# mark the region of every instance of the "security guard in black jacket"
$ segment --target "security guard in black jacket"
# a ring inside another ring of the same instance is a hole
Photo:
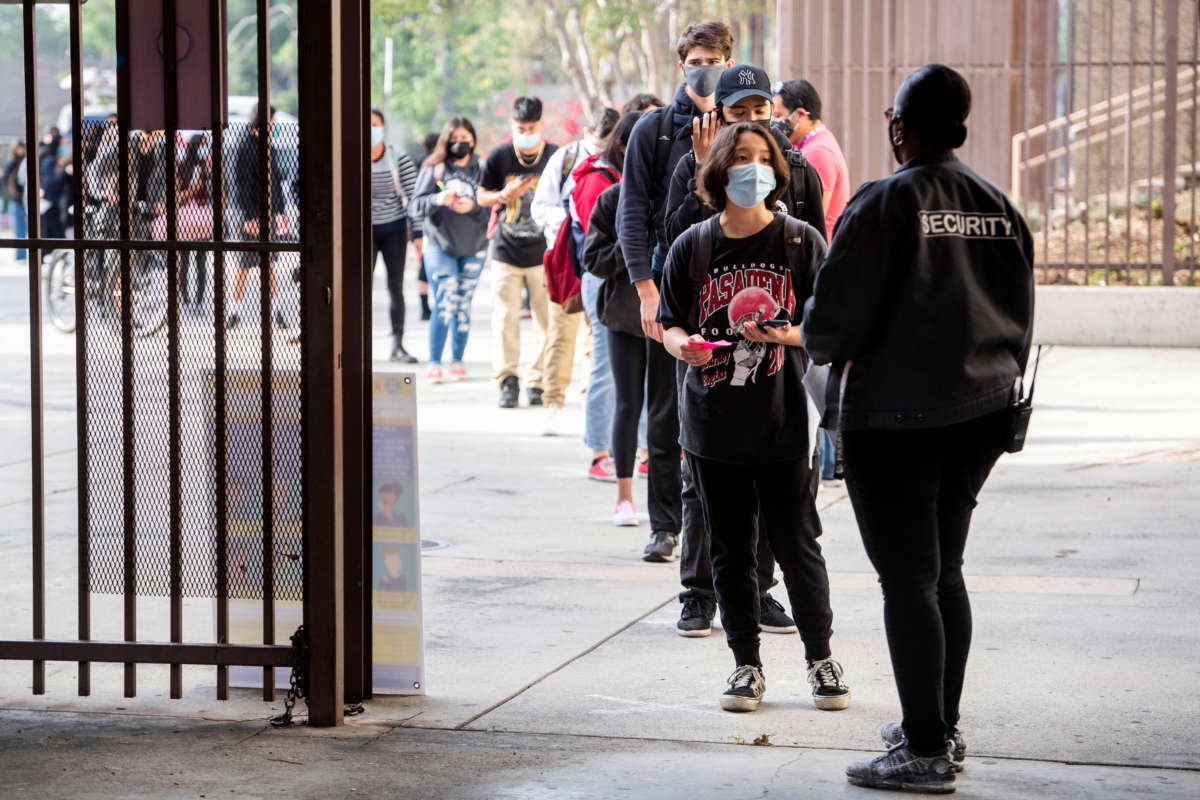
[[[880,733],[893,748],[881,757],[847,767],[848,780],[858,785],[919,791],[951,792],[966,749],[956,724],[971,633],[970,607],[962,574],[962,558],[975,499],[1008,439],[1011,403],[1030,351],[1033,309],[1032,239],[1026,222],[1002,191],[959,161],[952,152],[964,143],[971,92],[961,75],[942,65],[927,65],[905,79],[885,117],[899,168],[893,175],[861,186],[843,213],[804,314],[803,343],[815,364],[833,363],[825,423],[842,431],[846,483],[866,550],[883,588],[885,626],[903,714],[902,724],[886,724]]]

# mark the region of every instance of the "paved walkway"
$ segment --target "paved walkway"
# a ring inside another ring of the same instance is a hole
[[[424,556],[427,697],[375,699],[341,730],[269,729],[264,720],[278,709],[242,689],[226,704],[213,700],[213,669],[185,668],[185,700],[166,700],[166,669],[142,667],[139,698],[120,697],[120,666],[95,665],[93,698],[74,697],[75,665],[48,665],[48,695],[30,697],[28,664],[0,665],[0,797],[395,796],[453,798],[630,798],[880,797],[844,783],[843,765],[877,751],[876,728],[899,714],[882,629],[880,596],[842,491],[823,491],[824,546],[833,585],[835,655],[844,663],[855,701],[847,712],[819,712],[810,703],[798,637],[765,635],[767,701],[755,715],[726,715],[716,702],[732,663],[721,635],[693,641],[675,636],[677,565],[648,565],[637,559],[649,528],[617,529],[607,524],[616,491],[582,478],[589,456],[576,435],[543,438],[541,411],[499,411],[487,373],[487,284],[476,301],[477,331],[468,354],[471,382],[421,389],[422,534],[451,546]],[[1044,354],[1038,404],[1026,453],[1003,458],[981,498],[966,559],[977,626],[961,721],[972,753],[958,794],[978,798],[1200,797],[1199,586],[1197,582],[1200,457],[1200,351],[1057,350]],[[28,571],[17,556],[23,543],[20,466],[0,462],[0,600],[7,611],[0,635],[27,635]],[[49,502],[50,550],[71,564],[74,461],[47,477],[64,490]],[[211,635],[209,603],[188,605],[189,636]],[[572,390],[562,430],[582,430],[579,392]],[[63,593],[61,635],[70,635],[73,597]],[[145,636],[155,637],[155,606],[142,611]],[[2,415],[0,433],[16,434],[19,420]]]

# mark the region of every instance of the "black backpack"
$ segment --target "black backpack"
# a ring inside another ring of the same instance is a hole
[[[719,224],[719,214],[715,214],[707,219],[692,226],[692,250],[689,265],[689,275],[697,298],[711,260],[712,245],[717,233],[716,229]],[[811,273],[819,265],[813,265],[810,272],[809,264],[803,263],[805,231],[812,227],[806,221],[784,214],[785,230],[785,243],[789,270],[792,274],[794,291],[810,282]],[[693,327],[698,326],[698,308],[693,307],[691,323]],[[796,301],[800,302],[801,298],[797,296]]]

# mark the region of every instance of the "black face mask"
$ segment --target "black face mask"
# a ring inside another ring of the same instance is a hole
[[[771,127],[786,137],[790,139],[794,130],[794,129],[789,116],[788,118],[776,119],[771,120]]]
[[[473,151],[473,147],[469,141],[456,141],[450,143],[448,147],[448,153],[454,159],[458,160],[470,155]]]

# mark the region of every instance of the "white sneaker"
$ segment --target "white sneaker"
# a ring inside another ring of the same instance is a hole
[[[561,410],[560,407],[553,405],[548,405],[543,420],[543,424],[542,435],[548,437],[557,435],[557,428],[558,418]]]
[[[629,500],[619,502],[614,511],[612,520],[614,525],[621,527],[631,527],[639,525],[639,522],[634,504]]]

